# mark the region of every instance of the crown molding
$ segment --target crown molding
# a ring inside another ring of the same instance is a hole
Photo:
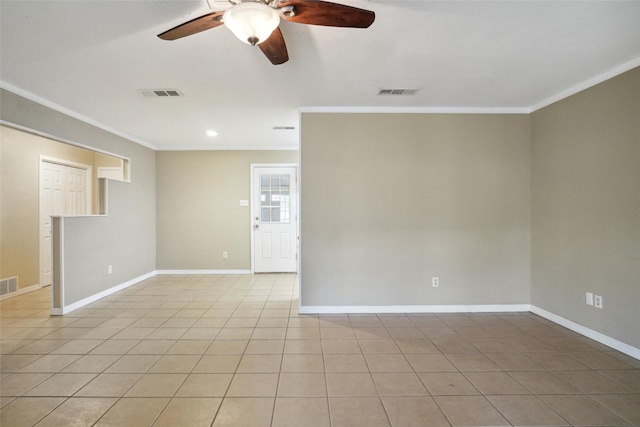
[[[68,116],[105,131],[133,142],[151,149],[156,150],[156,147],[148,142],[119,131],[109,126],[60,105],[47,99],[41,97],[2,80],[0,80],[0,88],[4,89],[17,95]]]

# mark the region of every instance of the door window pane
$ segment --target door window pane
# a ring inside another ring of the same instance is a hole
[[[290,212],[289,175],[262,175],[260,179],[261,185],[261,222],[274,223],[290,223]]]

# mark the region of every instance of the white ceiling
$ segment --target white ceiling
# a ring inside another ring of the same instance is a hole
[[[377,19],[369,29],[329,28],[281,22],[289,53],[290,62],[274,67],[258,49],[238,41],[224,26],[175,41],[161,41],[156,34],[225,5],[221,0],[64,1],[0,0],[0,78],[3,87],[157,149],[292,148],[299,146],[299,111],[419,111],[528,112],[640,64],[640,1],[449,1],[346,0],[337,2],[375,11]],[[185,94],[179,98],[144,98],[139,89],[172,88]],[[394,97],[376,95],[381,88],[419,88],[417,95]],[[215,129],[219,135],[213,139],[204,135],[207,129]],[[274,126],[295,126],[295,130],[273,130]]]

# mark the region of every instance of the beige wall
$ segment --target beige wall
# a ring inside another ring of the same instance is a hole
[[[95,172],[93,152],[4,126],[0,126],[0,147],[2,151],[0,167],[1,180],[3,184],[0,190],[2,202],[0,214],[0,256],[2,260],[0,278],[18,276],[20,288],[39,284],[39,177],[40,155],[90,166]]]
[[[532,116],[532,304],[640,349],[640,149],[640,67],[619,76],[536,112]],[[588,290],[604,297],[603,310],[585,305],[585,294]]]
[[[41,132],[62,140],[75,142],[99,150],[117,154],[129,159],[131,168],[130,183],[117,183],[112,190],[118,192],[113,209],[117,214],[104,217],[67,218],[65,225],[65,267],[66,285],[75,299],[87,297],[155,270],[155,192],[155,151],[38,104],[3,89],[0,93],[1,104],[0,117],[4,121]],[[3,149],[2,158],[2,217],[14,203],[9,204],[5,197],[9,183],[5,177],[4,167],[8,162]],[[28,270],[37,283],[38,270],[36,264]],[[30,247],[20,257],[31,256],[34,249]],[[113,264],[113,274],[107,275],[107,264]],[[4,255],[5,248],[3,243],[3,273],[7,265]],[[32,220],[32,228],[37,234],[37,220]],[[4,226],[1,240],[6,241]],[[30,187],[38,188],[37,179]],[[67,305],[76,301],[68,299]],[[32,284],[22,282],[23,287]]]
[[[530,174],[529,117],[525,115],[356,114],[304,113],[302,117],[301,172],[301,304],[305,306],[520,304],[529,302],[530,220]],[[439,277],[440,286],[434,289],[430,283],[433,276]]]
[[[161,270],[182,269],[211,270],[249,270],[251,266],[250,239],[251,232],[250,207],[240,207],[239,200],[250,200],[250,163],[298,163],[298,151],[191,151],[181,152],[165,151],[156,153],[157,165],[157,268]],[[226,260],[222,258],[223,250],[230,254]]]

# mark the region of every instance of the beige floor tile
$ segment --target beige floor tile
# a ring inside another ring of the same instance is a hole
[[[258,327],[289,327],[289,318],[283,317],[260,317],[256,325]]]
[[[365,358],[370,371],[373,372],[413,372],[412,368],[406,359],[403,354],[365,354]]]
[[[0,378],[0,396],[13,396],[17,397],[22,395],[31,389],[44,381],[52,375],[51,373],[15,373],[6,375]]]
[[[447,335],[439,337],[431,337],[422,329],[420,330],[425,333],[442,353],[452,354],[475,353],[479,353],[478,349],[466,340],[458,335]]]
[[[0,373],[7,373],[16,372],[27,365],[33,362],[37,359],[41,357],[41,355],[13,355],[10,354],[6,355],[2,355],[0,358]]]
[[[508,371],[538,371],[547,370],[545,368],[534,361],[524,354],[516,352],[501,352],[499,353],[486,353],[484,354],[503,370]]]
[[[623,370],[607,370],[599,371],[599,373],[608,377],[624,385],[631,390],[637,393],[640,393],[640,369],[627,369]]]
[[[480,394],[476,388],[460,373],[448,372],[444,372],[440,373],[419,373],[418,375],[428,390],[433,395],[475,395]]]
[[[227,396],[232,397],[275,397],[278,383],[278,374],[235,374],[227,391]]]
[[[41,419],[63,402],[66,398],[54,397],[21,397],[10,402],[2,407],[2,411],[0,411],[0,426],[23,427],[29,427],[34,425]]]
[[[38,385],[27,392],[25,396],[43,397],[66,396],[71,396],[96,376],[96,374],[76,373],[58,373],[50,377]]]
[[[246,354],[242,356],[239,366],[238,366],[237,370],[238,373],[270,373],[279,372],[280,370],[282,355],[256,355]]]
[[[408,397],[388,396],[382,397],[383,404],[392,426],[397,427],[449,427],[450,425],[443,414],[435,403],[433,398],[425,396]]]
[[[435,396],[435,400],[442,411],[453,426],[500,426],[511,425],[493,406],[484,396]]]
[[[273,422],[272,427],[330,427],[328,404],[326,398],[288,398],[278,397],[275,403],[275,407],[273,415]]]
[[[324,354],[324,364],[326,372],[369,372],[369,369],[363,355],[361,354]]]
[[[411,353],[433,353],[435,354],[440,353],[439,349],[429,340],[426,338],[416,338],[406,339],[396,339],[396,344],[404,354]]]
[[[154,332],[155,328],[145,328],[127,327],[120,332],[113,336],[112,339],[121,340],[139,339],[143,339],[153,332]]]
[[[293,355],[285,354],[283,357],[281,367],[281,372],[324,372],[324,364],[322,355],[316,354],[312,354],[308,355],[304,354],[300,355]]]
[[[401,353],[400,349],[392,339],[362,339],[358,341],[361,349],[363,353]]]
[[[274,398],[225,398],[222,403],[212,426],[215,427],[270,427],[274,405]]]
[[[286,336],[286,328],[270,328],[256,327],[253,332],[251,336],[251,340],[284,340]]]
[[[161,355],[166,353],[177,341],[173,339],[145,339],[140,342],[127,353],[130,354],[134,354]]]
[[[174,398],[168,404],[153,425],[155,427],[173,427],[178,426],[201,427],[206,427],[210,426],[222,401],[220,398]]]
[[[253,334],[254,328],[232,328],[224,327],[219,333],[217,337],[218,340],[246,340],[250,339],[252,334]]]
[[[117,402],[117,398],[80,398],[72,397],[64,402],[37,424],[37,427],[55,427],[86,426],[91,426],[97,421]]]
[[[112,427],[135,426],[150,426],[169,402],[169,398],[122,398],[115,403],[107,412],[95,425],[95,427]]]
[[[564,418],[571,423],[575,425],[622,426],[631,425],[589,396],[581,395],[546,395],[540,397],[543,401],[557,412]]]
[[[78,355],[45,355],[40,358],[20,369],[20,372],[29,372],[54,373],[63,369],[81,357]]]
[[[630,394],[626,395],[596,395],[591,397],[602,404],[634,425],[640,425],[640,394]]]
[[[248,344],[248,340],[216,340],[211,344],[206,353],[207,354],[243,354]]]
[[[178,397],[224,397],[233,377],[233,374],[190,374],[179,389],[176,395]]]
[[[52,351],[50,354],[85,354],[89,352],[103,342],[103,340],[73,340],[66,343]]]
[[[87,373],[101,373],[118,360],[121,357],[117,355],[86,355],[81,357],[66,367],[60,372]]]
[[[509,394],[513,395],[520,394],[530,394],[530,391],[523,386],[506,373],[502,372],[467,372],[463,375],[483,394],[500,395]]]
[[[583,392],[589,394],[600,394],[623,393],[630,393],[633,391],[622,384],[594,371],[560,371],[555,374]]]
[[[36,340],[29,343],[14,350],[12,354],[38,354],[43,355],[51,352],[52,351],[68,342],[70,340],[60,339],[45,339],[41,340]],[[10,342],[12,340],[6,340]]]
[[[91,354],[125,354],[138,344],[140,340],[134,339],[109,339],[101,344],[91,351]]]
[[[205,353],[212,342],[208,340],[179,340],[168,350],[166,354],[189,354],[193,355],[197,354],[201,355]]]
[[[164,355],[149,369],[148,373],[190,373],[196,365],[201,359],[201,355]]]
[[[176,392],[182,384],[186,378],[187,374],[144,374],[128,391],[125,395],[127,397],[170,397],[174,396]]]
[[[353,330],[357,339],[387,339],[391,338],[391,336],[385,327],[379,326],[381,327],[354,327]]]
[[[381,427],[390,426],[388,419],[381,402],[379,398],[375,397],[353,397],[349,398],[329,398],[330,417],[332,427]]]
[[[285,342],[284,354],[322,354],[322,349],[320,340],[290,340],[286,339]]]
[[[462,353],[460,354],[446,354],[446,356],[458,370],[463,371],[500,371],[501,369],[483,354],[475,353]]]
[[[539,394],[575,394],[580,393],[580,391],[552,372],[510,372],[509,374],[521,384],[534,393]]]
[[[241,354],[208,354],[203,356],[194,368],[192,372],[195,373],[235,373],[242,357]]]
[[[328,394],[331,397],[364,396],[376,396],[377,393],[371,374],[367,373],[326,373],[327,390]]]
[[[277,397],[323,397],[327,395],[327,392],[325,380],[325,375],[321,373],[281,373],[279,379],[277,393]]]
[[[527,395],[503,395],[501,396],[486,396],[489,401],[514,425],[525,426],[532,426],[536,425],[545,426],[562,426],[570,424],[565,420],[552,409],[535,396]]]
[[[142,374],[103,374],[105,373],[99,375],[77,392],[75,396],[98,397],[122,397],[142,376]]]
[[[289,327],[286,333],[286,339],[316,339],[314,340],[320,339],[320,331],[318,327],[305,328]]]
[[[104,371],[107,373],[145,373],[162,357],[159,355],[125,355],[120,358],[108,368]]]
[[[458,371],[456,367],[442,354],[405,354],[405,356],[415,372],[443,372],[447,371],[454,372]]]
[[[357,340],[353,339],[343,340],[333,339],[329,340],[324,338],[321,342],[322,348],[322,352],[325,354],[360,354],[363,353]]]
[[[229,328],[255,328],[258,323],[259,315],[255,317],[237,317],[231,318],[223,322],[222,326]],[[209,326],[214,326],[212,325],[206,325]]]
[[[284,340],[276,339],[251,339],[248,343],[244,354],[277,354],[282,355],[284,350]]]
[[[220,328],[202,327],[192,327],[181,336],[180,339],[195,340],[214,340],[219,333],[221,329]]]
[[[566,354],[592,369],[626,369],[631,368],[631,366],[600,351],[589,351],[585,352],[570,352]]]
[[[372,376],[379,394],[381,396],[405,396],[424,395],[429,394],[423,384],[415,373],[373,373]]]
[[[525,353],[525,355],[546,369],[555,370],[584,370],[588,369],[585,365],[564,353],[556,352],[528,352],[530,353]]]

